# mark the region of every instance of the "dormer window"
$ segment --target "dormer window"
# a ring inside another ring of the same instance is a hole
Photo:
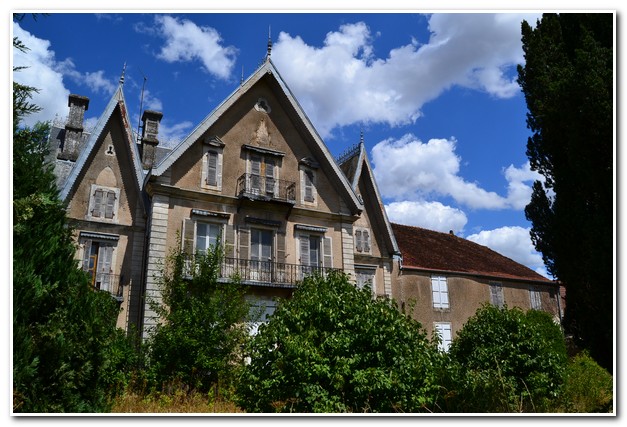
[[[213,190],[221,191],[222,187],[222,175],[223,153],[223,149],[225,145],[219,138],[215,136],[204,141],[203,150],[201,184],[201,188]]]

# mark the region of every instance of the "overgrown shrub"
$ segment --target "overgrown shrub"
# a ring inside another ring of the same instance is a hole
[[[565,343],[559,327],[547,313],[532,310],[524,313],[520,308],[500,308],[486,304],[465,324],[453,341],[450,350],[451,361],[456,366],[450,370],[455,377],[450,380],[451,398],[446,401],[446,410],[454,412],[544,412],[558,396],[567,360]]]
[[[153,308],[162,320],[151,333],[147,346],[148,371],[145,376],[152,388],[158,390],[178,384],[192,391],[206,392],[219,385],[230,385],[242,362],[241,349],[249,336],[246,322],[251,305],[244,298],[245,290],[235,278],[227,283],[219,281],[222,251],[219,243],[207,253],[198,253],[190,257],[176,245],[167,257],[160,279],[162,302],[152,301]]]
[[[429,411],[435,401],[440,388],[437,382],[437,372],[442,360],[436,346],[430,342],[420,324],[401,313],[393,302],[387,299],[373,299],[371,288],[357,289],[343,273],[335,272],[325,277],[317,276],[306,278],[293,295],[292,299],[281,301],[267,324],[261,325],[248,350],[251,362],[244,370],[237,389],[238,405],[249,412],[414,412]]]
[[[589,355],[587,352],[582,352],[574,357],[569,363],[566,372],[564,384],[561,397],[561,410],[566,412],[587,413],[603,413],[612,412],[613,408],[613,377],[593,359]]]

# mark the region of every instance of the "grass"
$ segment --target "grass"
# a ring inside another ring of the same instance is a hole
[[[213,399],[211,396],[198,393],[187,394],[182,392],[171,395],[162,393],[156,393],[144,396],[133,394],[124,394],[116,399],[110,412],[113,413],[160,413],[213,414],[221,414],[244,413],[235,403],[219,399]]]

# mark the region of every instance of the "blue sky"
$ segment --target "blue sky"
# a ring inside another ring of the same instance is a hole
[[[29,120],[49,120],[67,116],[67,94],[74,93],[91,98],[85,121],[93,124],[113,93],[126,63],[124,89],[132,123],[138,125],[141,91],[145,79],[143,108],[163,111],[161,138],[164,145],[174,146],[239,85],[242,75],[247,78],[264,59],[269,35],[272,41],[272,60],[332,152],[336,156],[359,141],[361,130],[390,221],[454,233],[492,248],[545,275],[540,255],[533,249],[524,210],[531,193],[530,185],[540,176],[529,170],[525,149],[529,132],[525,124],[526,104],[516,80],[516,65],[524,61],[520,39],[520,25],[523,18],[534,24],[540,13],[459,13],[436,14],[406,13],[56,13],[34,20],[29,17],[13,25],[13,32],[31,49],[27,55],[13,54],[14,65],[30,66],[13,77],[20,82],[43,89],[33,100],[45,110]]]

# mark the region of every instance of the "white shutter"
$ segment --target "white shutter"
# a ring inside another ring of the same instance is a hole
[[[363,230],[362,233],[363,247],[363,251],[366,253],[370,253],[370,236],[368,231],[367,230]]]
[[[439,289],[439,281],[438,277],[433,277],[431,278],[432,286],[432,291],[433,307],[436,308],[440,308],[441,306],[440,294]]]
[[[303,176],[304,198],[305,202],[314,202],[314,182],[313,172],[310,170],[303,170]]]
[[[106,195],[105,218],[111,219],[114,215],[114,209],[116,197],[116,195],[114,191],[108,191],[103,194],[107,194]]]
[[[99,189],[96,189],[93,196],[94,198],[93,203],[92,214],[90,214],[94,217],[99,217],[103,214],[101,212],[102,206],[103,190]]]
[[[361,252],[363,251],[363,247],[362,232],[361,230],[356,230],[355,233],[356,248],[357,252]]]
[[[91,254],[91,247],[92,241],[90,240],[85,240],[84,246],[83,261],[83,270],[85,271],[89,271],[89,267]]]

